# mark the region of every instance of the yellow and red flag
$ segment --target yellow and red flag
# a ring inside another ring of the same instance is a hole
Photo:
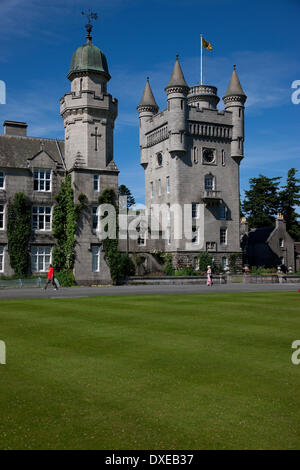
[[[212,47],[211,43],[207,41],[202,37],[202,46],[206,49],[210,51],[212,51]]]

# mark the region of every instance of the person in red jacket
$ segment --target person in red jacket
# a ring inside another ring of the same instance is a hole
[[[48,273],[48,277],[44,287],[44,290],[46,290],[50,282],[53,286],[55,290],[58,290],[58,287],[55,281],[54,274],[54,269],[51,263],[49,266]]]

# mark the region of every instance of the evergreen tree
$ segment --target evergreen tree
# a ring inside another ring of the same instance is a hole
[[[135,199],[132,194],[130,190],[125,186],[127,185],[120,185],[119,188],[119,196],[126,196],[127,198],[127,209],[128,209],[135,204]]]
[[[249,180],[250,184],[250,189],[245,192],[245,198],[242,207],[243,212],[245,213],[248,220],[249,228],[258,228],[273,225],[275,224],[275,217],[279,210],[280,204],[280,200],[278,192],[278,188],[280,177],[269,178],[261,174],[256,178],[252,178]]]
[[[280,202],[280,211],[283,215],[286,222],[288,232],[292,237],[296,241],[300,241],[300,225],[298,221],[298,216],[296,212],[295,208],[300,206],[300,179],[296,178],[296,174],[298,170],[291,168],[288,172],[287,180],[286,181],[286,185],[282,187],[279,194]]]

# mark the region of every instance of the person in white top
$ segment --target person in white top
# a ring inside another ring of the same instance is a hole
[[[211,286],[212,284],[212,273],[211,266],[208,265],[207,268],[207,286]]]

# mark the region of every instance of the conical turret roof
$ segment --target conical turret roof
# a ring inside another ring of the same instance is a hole
[[[246,96],[243,90],[238,77],[235,64],[233,70],[232,74],[228,88],[223,98],[226,98],[232,96],[242,96],[246,98]]]
[[[180,64],[178,58],[178,54],[176,57],[176,61],[170,79],[166,88],[177,86],[179,86],[189,88],[185,80]]]
[[[150,106],[156,108],[156,110],[158,110],[158,106],[155,100],[149,81],[149,77],[147,77],[147,80],[143,94],[139,104],[138,107],[143,106]]]

